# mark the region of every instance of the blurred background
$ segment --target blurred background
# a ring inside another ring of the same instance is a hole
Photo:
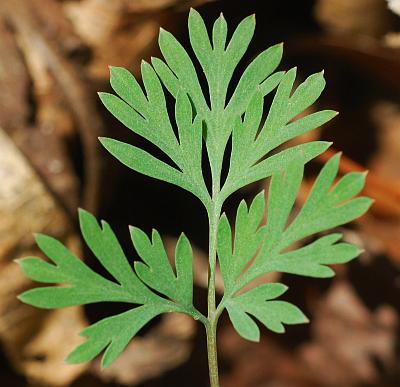
[[[246,342],[236,334],[225,316],[221,320],[219,331],[220,372],[222,387],[275,387],[400,386],[399,316],[400,304],[400,0],[304,0],[300,1],[230,0],[0,0],[0,379],[3,386],[185,386],[202,387],[208,385],[205,337],[202,327],[184,316],[169,315],[154,321],[140,333],[114,365],[102,373],[98,360],[80,366],[66,366],[62,360],[81,340],[77,333],[102,317],[114,314],[124,306],[103,304],[52,311],[40,311],[20,303],[15,296],[32,286],[12,260],[37,253],[32,236],[33,232],[47,233],[59,238],[96,270],[102,270],[81,243],[77,226],[77,207],[82,207],[109,221],[131,255],[127,224],[137,225],[148,232],[153,226],[160,231],[168,247],[172,246],[180,232],[184,230],[196,247],[196,303],[203,311],[206,305],[207,249],[207,219],[199,203],[188,194],[172,186],[143,177],[123,167],[103,150],[97,140],[97,136],[108,135],[141,145],[141,140],[119,124],[98,102],[96,91],[110,91],[108,65],[128,67],[138,78],[141,59],[159,56],[157,37],[160,26],[172,32],[188,47],[186,22],[189,6],[197,7],[209,27],[222,10],[231,28],[247,15],[255,12],[258,27],[242,67],[269,45],[284,41],[285,49],[282,70],[298,64],[300,81],[312,72],[325,70],[327,88],[315,108],[337,109],[341,114],[325,127],[298,141],[320,138],[334,142],[333,148],[310,166],[298,200],[300,206],[320,165],[336,151],[342,151],[341,172],[369,169],[365,193],[376,200],[372,210],[355,223],[340,229],[345,239],[361,246],[365,251],[356,262],[336,268],[338,275],[334,279],[321,280],[271,276],[267,280],[279,280],[290,286],[287,298],[301,307],[311,319],[311,325],[290,327],[285,335],[272,334],[264,329],[260,345]],[[261,181],[227,201],[226,212],[232,216],[241,197],[249,198],[269,184]]]

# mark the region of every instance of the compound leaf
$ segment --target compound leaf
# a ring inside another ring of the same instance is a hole
[[[360,192],[364,185],[366,174],[358,172],[353,172],[344,176],[333,188],[332,185],[337,174],[340,157],[339,153],[330,159],[321,170],[305,203],[293,222],[289,226],[280,245],[281,248],[285,248],[294,242],[308,236],[349,222],[357,218],[366,212],[372,203],[371,199],[364,197],[352,198]]]
[[[114,233],[108,223],[103,221],[99,224],[96,218],[87,211],[80,209],[79,212],[80,226],[83,237],[87,245],[102,265],[118,282],[122,286],[126,287],[128,291],[133,294],[138,293],[148,293],[147,288],[138,279],[132,270],[130,265]]]
[[[336,243],[342,238],[340,234],[326,235],[298,249],[286,251],[295,242],[349,222],[364,214],[372,203],[371,199],[363,197],[354,198],[364,186],[365,173],[353,172],[347,174],[334,184],[341,154],[337,154],[328,161],[319,174],[307,199],[293,220],[289,222],[303,175],[304,167],[303,163],[293,162],[284,169],[273,174],[268,195],[267,220],[265,225],[260,224],[259,216],[247,220],[247,228],[256,221],[258,230],[263,236],[254,240],[255,229],[252,230],[253,240],[246,234],[246,230],[235,230],[235,242],[240,239],[240,232],[249,239],[248,252],[242,255],[243,262],[240,266],[240,271],[236,271],[238,259],[232,249],[232,238],[229,223],[225,217],[221,218],[219,229],[218,253],[222,273],[228,284],[228,289],[232,295],[259,276],[272,272],[281,272],[314,277],[331,277],[334,273],[327,265],[347,262],[359,255],[361,250],[347,242]],[[243,217],[242,203],[237,211],[236,222]],[[243,270],[247,264],[251,264],[247,269]]]
[[[315,235],[351,221],[363,214],[371,204],[371,200],[364,197],[355,198],[364,186],[365,174],[353,171],[335,182],[338,171],[340,155],[334,156],[321,170],[305,202],[296,214],[293,210],[303,176],[305,164],[324,152],[331,144],[324,141],[317,141],[280,148],[283,144],[325,124],[335,116],[337,112],[326,110],[303,114],[320,96],[325,86],[323,72],[312,74],[302,82],[296,82],[296,68],[276,72],[282,57],[283,44],[273,45],[255,57],[247,66],[236,84],[231,80],[254,35],[255,19],[253,14],[241,21],[228,39],[228,26],[222,14],[215,22],[210,35],[200,14],[192,8],[188,21],[189,37],[194,56],[205,76],[205,86],[196,72],[197,67],[186,50],[171,33],[161,29],[158,41],[164,59],[152,58],[150,64],[143,61],[141,67],[142,86],[128,70],[110,66],[110,82],[115,94],[99,93],[101,101],[116,118],[133,132],[158,148],[166,157],[158,157],[139,147],[109,138],[100,138],[102,145],[123,164],[140,173],[178,186],[197,196],[207,209],[211,225],[218,223],[216,246],[225,292],[217,313],[225,307],[237,332],[248,340],[259,341],[260,332],[255,319],[274,332],[283,333],[285,324],[306,323],[308,319],[295,305],[276,299],[287,290],[283,284],[265,284],[246,291],[253,280],[272,271],[314,277],[331,277],[334,273],[330,265],[348,262],[361,252],[358,248],[341,240],[341,234]],[[182,234],[177,243],[172,266],[158,231],[153,231],[151,238],[138,228],[131,228],[132,241],[141,260],[131,265],[110,226],[104,221],[100,225],[93,216],[81,209],[79,217],[82,234],[85,242],[109,275],[105,278],[91,269],[62,244],[51,237],[39,235],[35,239],[49,262],[32,256],[18,261],[26,275],[36,281],[53,285],[30,290],[19,296],[22,301],[41,308],[53,308],[107,301],[134,304],[129,311],[99,321],[81,332],[88,339],[66,359],[71,363],[89,361],[105,350],[102,363],[105,368],[114,361],[138,331],[155,316],[168,312],[182,312],[202,321],[207,327],[211,323],[193,307],[193,253],[188,239]],[[225,214],[218,219],[222,205],[229,196],[243,187],[271,176],[267,204],[263,191],[248,206],[243,200],[238,207],[234,232]],[[232,139],[229,167],[225,181],[220,180],[227,144]],[[207,155],[212,181],[208,190],[203,175],[203,154]],[[169,113],[167,98],[175,100],[175,112]],[[265,99],[273,92],[271,107],[266,112]],[[292,244],[301,241],[303,246],[289,251]]]
[[[203,178],[201,145],[204,138],[214,186],[220,186],[222,165],[227,144],[232,134],[232,149],[228,176],[218,198],[220,202],[245,185],[266,178],[294,161],[304,164],[324,151],[329,144],[322,142],[300,145],[271,156],[270,152],[291,139],[316,128],[330,120],[337,113],[326,111],[310,114],[296,120],[297,116],[314,103],[323,90],[325,83],[322,72],[310,76],[295,89],[296,69],[275,72],[282,58],[283,44],[277,44],[267,49],[254,58],[246,68],[236,85],[231,84],[234,72],[245,53],[254,33],[255,20],[254,14],[242,20],[227,41],[227,24],[222,14],[214,23],[211,38],[203,19],[198,12],[192,9],[188,21],[190,43],[195,57],[203,70],[207,83],[209,97],[204,93],[194,64],[189,54],[171,33],[161,29],[159,36],[159,47],[165,59],[152,58],[151,65],[143,61],[141,70],[145,92],[127,70],[111,67],[111,84],[118,97],[105,93],[99,95],[110,112],[133,131],[160,148],[174,162],[172,166],[137,148],[103,139],[102,144],[124,164],[141,173],[179,186],[191,192],[198,197],[210,212],[211,206],[211,196],[207,189]],[[167,109],[163,86],[167,89],[176,100],[175,113],[178,129],[178,137],[174,132]],[[264,98],[276,88],[276,92],[264,123],[262,123]],[[233,92],[229,99],[227,93],[231,85]]]
[[[40,287],[26,291],[18,297],[24,302],[37,307],[49,309],[107,301],[139,305],[124,313],[101,320],[83,331],[82,335],[88,340],[78,347],[67,359],[69,363],[78,363],[91,360],[105,349],[102,366],[106,367],[114,361],[134,336],[146,323],[159,314],[169,312],[182,312],[198,319],[205,318],[193,308],[192,299],[193,286],[192,263],[192,250],[188,240],[183,234],[178,240],[175,260],[176,276],[173,271],[158,233],[153,231],[153,244],[149,241],[146,235],[138,229],[132,231],[135,248],[144,263],[135,262],[136,273],[132,268],[109,224],[103,221],[99,224],[95,217],[84,210],[79,210],[80,226],[84,240],[98,260],[114,280],[106,279],[94,271],[57,240],[46,235],[36,235],[36,242],[50,262],[34,257],[25,258],[17,261],[26,275],[35,281],[61,285]],[[159,291],[171,299],[164,298],[152,291],[147,285]]]

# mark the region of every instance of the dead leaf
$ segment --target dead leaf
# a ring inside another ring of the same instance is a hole
[[[320,301],[312,319],[313,323],[311,327],[312,333],[314,339],[312,343],[304,345],[301,349],[300,354],[308,371],[321,386],[336,386],[340,385],[355,386],[363,382],[371,383],[378,380],[379,373],[376,367],[375,358],[386,369],[393,367],[395,360],[395,340],[398,321],[397,315],[393,308],[384,304],[372,313],[366,308],[351,286],[346,281],[336,281],[325,298]]]

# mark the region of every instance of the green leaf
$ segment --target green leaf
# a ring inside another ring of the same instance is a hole
[[[244,338],[250,341],[258,342],[260,339],[260,333],[259,329],[257,325],[251,317],[246,313],[244,309],[238,306],[233,302],[229,302],[226,306],[229,317],[236,331]]]
[[[62,283],[63,287],[42,287],[29,290],[18,297],[23,301],[37,307],[48,309],[106,301],[137,303],[144,303],[152,294],[139,282],[118,284],[102,277],[93,271],[63,245],[53,238],[43,235],[36,235],[36,242],[40,248],[54,264],[45,262],[38,258],[30,258],[18,260],[23,272],[35,281],[49,283]],[[113,237],[104,233],[100,238]],[[133,286],[136,291],[132,293],[127,289],[132,289]]]
[[[184,163],[182,169],[183,173],[190,177],[191,184],[196,187],[192,192],[196,194],[205,203],[209,198],[202,171],[202,122],[198,115],[193,119],[192,107],[188,96],[185,92],[180,92],[177,97],[175,108],[175,114],[179,137],[180,146]]]
[[[201,143],[204,136],[214,187],[220,186],[222,165],[227,144],[231,134],[233,139],[229,173],[218,199],[221,204],[233,193],[248,184],[270,176],[277,168],[282,169],[294,161],[304,164],[325,150],[327,143],[306,144],[273,156],[268,155],[280,145],[329,121],[337,113],[329,111],[317,112],[295,120],[296,116],[315,102],[325,86],[323,73],[313,74],[293,90],[297,69],[292,69],[287,72],[274,72],[281,61],[283,45],[277,44],[260,53],[246,68],[236,85],[231,85],[234,72],[245,53],[254,33],[255,23],[254,15],[245,18],[233,32],[231,39],[227,43],[227,24],[222,14],[215,22],[212,29],[211,38],[203,19],[197,11],[192,8],[188,21],[190,44],[207,80],[209,98],[203,91],[193,62],[188,53],[172,34],[161,28],[159,36],[159,45],[165,61],[152,57],[152,65],[142,62],[142,75],[145,93],[132,75],[124,69],[111,67],[111,83],[119,98],[105,93],[100,94],[103,103],[117,118],[132,130],[157,146],[173,161],[177,168],[172,167],[135,147],[102,141],[108,150],[122,162],[138,172],[179,186],[191,192],[200,199],[207,209],[212,210],[211,198],[203,179]],[[163,85],[176,100],[175,117],[178,127],[179,141],[175,136],[166,107]],[[262,124],[264,97],[278,88],[264,124]],[[232,96],[227,100],[228,86],[233,88]]]
[[[257,92],[260,85],[264,83],[262,97],[278,85],[280,79],[283,73],[279,74],[278,78],[273,81],[273,87],[269,91],[270,87],[266,87],[267,78],[277,67],[281,61],[283,50],[283,44],[278,44],[267,49],[260,54],[251,62],[242,75],[226,109],[228,114],[235,114],[235,112],[244,112],[249,104],[250,101],[255,92]]]
[[[192,263],[193,259],[192,252],[188,239],[182,234],[177,243],[175,260],[176,274],[174,272],[169,262],[168,257],[158,231],[153,230],[151,242],[144,232],[137,228],[131,227],[131,237],[136,250],[144,262],[135,262],[135,270],[142,281],[150,287],[183,305],[192,306],[192,295],[193,284]]]
[[[147,152],[135,146],[116,140],[102,137],[100,140],[101,144],[115,157],[122,163],[130,168],[143,174],[157,179],[188,188],[186,180],[182,172],[160,160],[156,158]]]
[[[268,144],[264,145],[263,153],[267,153],[279,146],[290,140],[294,139],[295,137],[300,136],[323,125],[332,119],[337,115],[337,111],[328,110],[324,110],[314,113],[310,114],[291,122],[283,127],[281,131],[277,131],[275,135],[270,137],[268,140]]]
[[[100,99],[109,111],[125,125],[135,133],[143,137],[154,144],[164,152],[179,166],[181,162],[178,142],[175,136],[167,111],[165,98],[161,84],[155,72],[151,66],[144,61],[142,64],[142,72],[143,80],[147,95],[146,97],[135,79],[127,70],[115,67],[110,67],[111,83],[114,89],[119,95],[119,97],[106,93],[99,93]]]
[[[121,99],[125,101],[138,112],[143,115],[148,112],[148,102],[139,84],[134,76],[126,69],[119,67],[110,66],[110,83],[114,91],[119,95]]]
[[[208,107],[201,88],[196,72],[195,68],[189,56],[183,47],[175,38],[172,34],[160,28],[159,41],[159,46],[168,66],[176,76],[180,84],[191,97],[198,111],[203,113],[207,111]]]
[[[146,323],[159,314],[169,312],[182,312],[202,321],[206,319],[192,306],[193,293],[192,252],[188,239],[183,235],[179,238],[176,248],[175,266],[176,274],[170,264],[158,233],[153,231],[153,244],[149,241],[146,235],[138,229],[132,231],[135,248],[144,263],[135,262],[136,271],[133,270],[110,226],[103,220],[100,225],[94,216],[83,210],[79,210],[80,227],[83,237],[88,246],[107,272],[112,276],[113,280],[106,279],[91,269],[61,243],[53,238],[43,235],[37,235],[36,240],[39,247],[51,262],[34,257],[18,260],[24,274],[35,281],[60,285],[34,288],[23,293],[19,297],[23,302],[37,307],[49,309],[100,302],[121,302],[140,305],[124,313],[103,319],[81,332],[88,340],[76,349],[68,358],[69,363],[78,363],[90,360],[104,350],[103,366],[107,366],[115,360],[134,336]],[[170,298],[166,299],[151,290],[149,286]]]
[[[163,89],[159,79],[154,70],[148,63],[142,62],[142,75],[147,97],[143,93],[135,78],[126,70],[119,68],[111,67],[111,84],[120,97],[106,93],[99,93],[101,99],[105,106],[124,124],[134,132],[152,143],[164,152],[176,166],[171,166],[139,148],[116,140],[105,138],[100,138],[101,142],[106,149],[125,165],[141,173],[179,186],[191,192],[196,196],[207,206],[210,199],[204,180],[202,170],[202,121],[197,117],[193,117],[192,105],[186,93],[175,90],[176,101],[175,116],[178,125],[179,139],[175,136],[168,114]]]
[[[354,171],[337,180],[340,155],[334,156],[321,170],[303,206],[294,210],[306,164],[326,150],[331,144],[322,140],[283,147],[290,141],[325,124],[337,114],[332,110],[322,110],[307,114],[307,110],[320,96],[325,86],[323,72],[312,74],[302,82],[296,80],[296,68],[277,72],[283,53],[283,44],[273,45],[252,59],[242,73],[234,77],[254,34],[255,15],[247,17],[228,35],[228,24],[221,13],[209,32],[200,14],[192,8],[188,22],[189,38],[192,51],[185,49],[171,33],[161,29],[158,40],[163,59],[152,58],[150,64],[143,61],[141,65],[142,86],[128,70],[110,66],[110,81],[114,94],[98,93],[104,106],[125,126],[161,151],[163,155],[159,157],[137,146],[108,138],[100,138],[102,145],[123,164],[140,173],[178,186],[192,193],[203,203],[209,216],[210,238],[209,295],[215,292],[215,267],[217,256],[226,290],[217,309],[212,296],[209,300],[209,319],[193,307],[193,253],[188,239],[182,234],[177,243],[172,265],[157,230],[152,232],[151,238],[138,228],[131,228],[132,241],[141,261],[129,262],[111,227],[104,221],[100,225],[93,216],[81,209],[79,216],[83,238],[107,273],[107,279],[96,273],[62,244],[51,237],[38,234],[36,241],[48,260],[30,257],[18,261],[24,273],[35,281],[51,285],[30,290],[19,296],[22,301],[41,308],[54,308],[108,301],[133,304],[129,311],[99,321],[81,332],[88,339],[66,359],[71,363],[89,361],[105,350],[102,363],[105,368],[114,361],[143,326],[157,315],[169,312],[185,313],[202,322],[209,331],[225,307],[234,327],[242,337],[257,342],[261,335],[255,319],[274,332],[283,333],[285,324],[305,323],[309,321],[295,305],[276,299],[287,290],[283,284],[264,284],[248,290],[256,278],[272,272],[324,278],[334,275],[331,265],[348,262],[361,252],[358,248],[341,240],[340,233],[326,234],[328,230],[351,221],[365,213],[371,204],[371,199],[357,196],[364,186],[365,174]],[[226,215],[221,216],[222,206],[228,197],[245,186],[271,176],[267,204],[263,191],[248,205],[244,200],[239,204],[233,229]],[[222,182],[222,170],[229,141],[232,145],[226,179]],[[209,189],[204,180],[203,167],[207,161],[211,174]],[[169,98],[173,101],[175,110],[171,112]],[[268,110],[265,106],[266,100],[272,102]],[[300,247],[290,250],[295,241]],[[201,67],[202,76],[196,72]]]
[[[224,51],[226,46],[227,32],[227,23],[222,13],[221,13],[217,20],[215,22],[213,26],[212,33],[212,45],[214,50],[218,52],[222,52]]]
[[[326,265],[335,264],[346,263],[359,255],[361,250],[349,243],[335,243],[341,238],[341,234],[332,234],[320,238],[315,241],[296,250],[284,253],[271,258],[266,262],[264,267],[261,266],[259,270],[281,272],[311,277],[324,278],[334,277],[334,271]]]
[[[168,306],[153,304],[151,305],[144,305],[133,309],[115,316],[106,318],[92,325],[81,332],[81,335],[88,339],[85,342],[76,348],[66,359],[67,364],[77,364],[86,362],[92,360],[104,350],[105,350],[102,360],[102,367],[106,368],[113,363],[141,328],[158,315],[162,313],[168,312]]]
[[[87,245],[102,265],[115,279],[122,286],[126,286],[128,292],[133,294],[138,293],[148,293],[147,289],[139,280],[132,270],[130,265],[113,231],[107,222],[102,221],[100,226],[95,216],[80,208],[79,213],[80,226],[83,237]]]
[[[284,241],[282,241],[280,247],[285,248],[295,241],[305,237],[349,222],[364,214],[372,204],[372,200],[364,197],[352,198],[360,192],[364,185],[366,173],[354,172],[343,177],[332,190],[330,190],[337,173],[340,158],[340,154],[331,158],[322,169],[306,201],[296,218],[290,225],[286,231]]]
[[[302,312],[292,304],[281,301],[268,301],[281,295],[286,289],[282,284],[265,284],[238,295],[236,293],[256,278],[271,272],[279,272],[321,278],[334,276],[334,271],[327,265],[345,263],[360,255],[360,250],[352,244],[340,242],[341,234],[326,235],[304,246],[291,251],[286,249],[294,242],[311,235],[348,222],[363,214],[372,202],[368,198],[352,198],[359,193],[364,185],[365,174],[353,172],[346,175],[334,184],[339,164],[340,154],[332,158],[322,169],[304,205],[292,222],[289,221],[304,173],[304,162],[290,161],[282,170],[273,172],[268,194],[267,218],[266,225],[262,224],[265,202],[263,193],[256,196],[249,210],[243,200],[238,207],[236,218],[234,240],[229,222],[225,214],[221,217],[218,229],[217,247],[218,257],[225,286],[224,296],[220,308],[226,307],[234,328],[244,338],[253,341],[259,341],[259,329],[250,316],[255,317],[269,329],[278,333],[284,332],[284,324],[292,324],[303,323],[308,321]],[[253,115],[258,115],[255,108]]]
[[[226,181],[220,193],[223,201],[233,193],[239,189],[247,185],[270,176],[283,170],[288,167],[288,165],[296,163],[302,166],[324,152],[331,144],[331,143],[323,141],[316,141],[298,145],[284,150],[270,157],[263,160],[254,166],[246,170],[237,170],[237,174],[234,174],[231,168]]]
[[[280,238],[286,227],[289,216],[293,208],[303,176],[304,171],[304,167],[302,163],[292,162],[294,163],[288,165],[287,169],[280,172],[273,176],[269,189],[268,200],[268,215],[266,227],[266,233],[268,236],[268,244],[274,243]]]
[[[162,60],[158,58],[152,57],[151,60],[153,67],[165,86],[172,96],[176,98],[178,94],[179,90],[181,90],[181,86],[178,79],[169,67]]]
[[[268,195],[267,218],[266,224],[257,226],[262,230],[263,236],[259,242],[255,240],[249,243],[251,250],[247,263],[254,257],[249,268],[238,273],[234,271],[235,259],[229,258],[233,256],[229,246],[232,246],[229,224],[226,219],[222,218],[220,223],[219,246],[219,256],[222,272],[234,273],[234,285],[230,277],[229,294],[233,294],[259,276],[272,272],[279,272],[316,277],[331,277],[335,273],[326,265],[344,263],[358,256],[361,252],[358,248],[348,243],[337,243],[342,235],[338,234],[328,235],[320,238],[307,245],[292,251],[286,251],[293,243],[316,234],[347,223],[357,218],[366,212],[372,203],[371,199],[361,197],[353,198],[360,192],[364,185],[365,173],[351,172],[343,177],[334,185],[341,154],[337,154],[328,161],[319,174],[305,203],[294,218],[291,215],[303,175],[304,166],[302,162],[291,162],[285,169],[273,173]],[[237,219],[240,217],[238,209]],[[239,238],[235,234],[235,240]],[[230,259],[230,264],[226,263]]]
[[[269,329],[274,332],[279,333],[284,333],[285,329],[283,324],[297,324],[306,323],[310,320],[295,306],[287,302],[281,301],[269,301],[283,294],[288,288],[280,283],[271,283],[262,285],[243,294],[232,298],[225,302],[227,310],[233,325],[237,332],[244,338],[251,341],[259,341],[259,329],[250,316],[253,316]]]
[[[227,65],[228,69],[234,69],[242,58],[246,51],[249,45],[254,34],[255,26],[255,16],[254,14],[247,17],[241,21],[235,30],[225,52],[225,56],[227,60]]]
[[[194,52],[202,67],[207,69],[213,57],[213,48],[211,45],[207,30],[204,21],[198,12],[192,8],[190,11],[188,21],[188,26],[190,38],[190,42],[192,46]],[[219,42],[214,42],[218,45],[221,39],[217,38]]]
[[[265,228],[259,226],[264,215],[265,205],[264,191],[262,191],[254,199],[249,209],[243,200],[240,204],[237,212],[235,228],[235,239],[232,251],[232,234],[229,222],[224,214],[221,218],[218,229],[217,248],[219,261],[222,275],[224,280],[225,292],[229,294],[234,284],[234,282],[249,262],[255,255],[265,235]]]
[[[270,137],[272,137],[288,123],[292,119],[314,103],[322,92],[325,86],[325,81],[322,73],[313,74],[300,84],[296,90],[292,93],[293,86],[296,75],[296,70],[295,68],[288,71],[284,76],[278,87],[266,120],[262,128],[259,136],[257,140],[256,148],[264,146],[266,140]]]

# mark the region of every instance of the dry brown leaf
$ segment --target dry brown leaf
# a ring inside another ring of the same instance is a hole
[[[391,22],[391,15],[387,8],[386,1],[382,0],[319,0],[315,6],[315,16],[318,22],[330,32],[338,33],[363,34],[373,36],[379,36],[387,30]]]
[[[222,374],[221,385],[228,387],[273,387],[277,386],[298,387],[310,387],[317,386],[312,382],[312,378],[305,371],[301,363],[292,350],[287,350],[274,339],[274,335],[267,335],[263,334],[259,343],[252,343],[241,338],[231,325],[224,327],[220,334],[219,340],[220,344],[219,347],[223,361],[229,365],[228,371]]]
[[[66,356],[80,344],[85,340],[77,334],[88,325],[82,307],[72,307],[53,311],[48,313],[42,324],[39,332],[29,342],[23,349],[23,355],[24,359],[22,369],[27,378],[35,383],[56,386],[68,386],[88,368],[88,364],[70,365],[65,363]]]
[[[65,13],[71,21],[79,37],[93,49],[93,59],[89,67],[89,71],[92,77],[105,80],[109,78],[108,65],[120,66],[132,69],[135,74],[139,75],[139,66],[142,58],[146,58],[157,51],[156,46],[157,36],[162,18],[168,10],[170,19],[175,8],[182,9],[187,9],[191,6],[203,3],[208,0],[187,1],[183,2],[176,0],[113,0],[108,1],[84,0],[78,2],[73,0],[64,2]]]
[[[39,377],[42,382],[54,384],[54,375],[61,374],[57,385],[67,385],[86,367],[66,369],[62,362],[52,363],[56,351],[59,358],[67,356],[63,346],[54,343],[73,342],[71,338],[67,339],[68,331],[53,340],[43,339],[48,335],[61,334],[55,327],[54,319],[59,320],[59,313],[43,311],[21,303],[15,296],[33,285],[31,281],[22,274],[19,267],[12,261],[16,258],[37,254],[33,239],[32,232],[38,232],[49,233],[65,241],[68,235],[72,236],[68,218],[59,207],[28,163],[7,135],[0,129],[0,175],[2,182],[0,188],[0,340],[8,356],[15,368],[33,378]],[[40,349],[44,354],[53,354],[35,367],[32,367],[32,345],[32,339],[36,344],[40,342]],[[83,322],[79,324],[72,324],[75,328],[80,329],[84,326]],[[50,367],[51,372],[41,372]],[[75,250],[79,249],[74,242]]]
[[[400,105],[389,102],[377,102],[372,108],[370,113],[376,126],[377,150],[374,154],[369,163],[369,167],[373,172],[378,174],[400,191],[400,109]]]
[[[314,339],[312,343],[304,345],[300,351],[301,356],[308,371],[321,386],[355,386],[362,382],[370,383],[378,380],[378,371],[373,359],[377,359],[384,368],[389,369],[395,362],[395,340],[398,321],[398,317],[394,309],[390,306],[382,305],[374,312],[370,312],[356,294],[349,283],[342,281],[336,281],[325,298],[320,301],[317,309],[312,319],[313,323],[311,327]]]

